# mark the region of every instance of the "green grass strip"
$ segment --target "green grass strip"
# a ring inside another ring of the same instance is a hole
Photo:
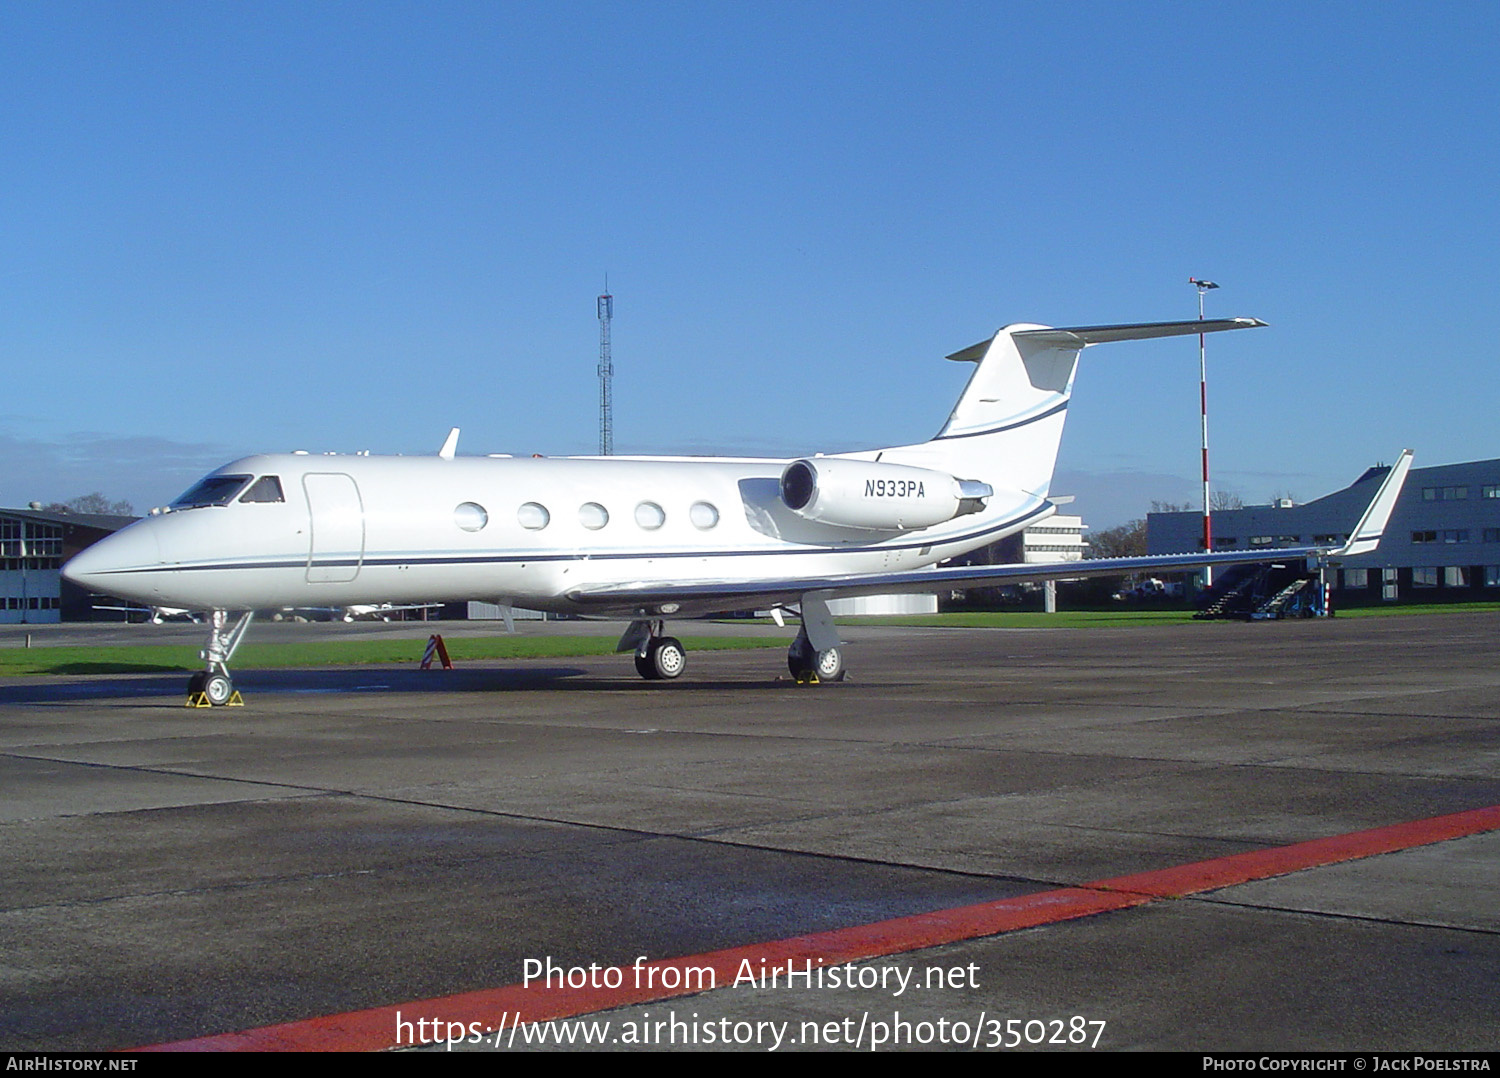
[[[197,646],[143,646],[0,648],[0,676],[169,672],[201,668]],[[1103,611],[1015,612],[957,612],[944,614],[849,618],[844,624],[905,627],[1068,629],[1085,628],[1120,628],[1191,623],[1193,611],[1124,609]],[[235,656],[234,668],[246,669],[418,662],[426,643],[421,639],[330,641],[284,644],[245,644]],[[454,663],[473,660],[559,658],[613,654],[616,640],[609,636],[492,636],[457,637],[446,641]],[[1500,603],[1450,603],[1338,608],[1337,617],[1374,617],[1474,612],[1500,612]],[[786,647],[789,640],[777,637],[682,637],[687,651]]]
[[[0,676],[169,672],[198,670],[202,665],[196,646],[144,645],[140,646],[0,648]],[[426,647],[425,639],[359,641],[322,641],[286,644],[246,644],[237,651],[232,667],[240,670],[333,665],[418,664]],[[581,657],[614,654],[616,639],[610,636],[482,636],[444,639],[455,665],[474,660]],[[687,651],[787,647],[788,640],[766,637],[712,637],[681,637]]]
[[[1453,603],[1409,604],[1335,607],[1337,617],[1393,616],[1418,615],[1470,612],[1500,612],[1500,603],[1488,602],[1458,602]]]

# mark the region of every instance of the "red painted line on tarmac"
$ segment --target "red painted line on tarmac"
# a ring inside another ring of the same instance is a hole
[[[398,1019],[415,1027],[420,1018],[495,1028],[501,1015],[520,1013],[525,1023],[572,1017],[617,1007],[697,994],[707,985],[730,986],[746,963],[756,977],[769,976],[770,970],[805,969],[913,950],[1143,904],[1152,899],[1140,894],[1112,894],[1084,889],[1060,889],[997,901],[690,956],[643,963],[638,974],[634,966],[619,967],[621,987],[510,986],[305,1020],[236,1033],[159,1045],[147,1050],[192,1051],[368,1051],[396,1047]]]
[[[1500,805],[1230,856],[1171,868],[1092,882],[1085,887],[1147,895],[1156,898],[1181,896],[1278,876],[1298,871],[1444,841],[1500,828]]]
[[[1499,805],[1458,813],[1021,896],[701,954],[617,968],[619,987],[509,986],[362,1010],[141,1048],[137,1051],[372,1051],[443,1038],[440,1030],[421,1037],[417,1022],[454,1023],[461,1035],[474,1023],[487,1031],[518,1020],[523,1023],[569,1018],[623,1006],[698,994],[709,986],[726,987],[747,970],[762,979],[769,974],[865,960],[1099,914],[1312,868],[1500,829]],[[601,967],[595,981],[611,972]]]

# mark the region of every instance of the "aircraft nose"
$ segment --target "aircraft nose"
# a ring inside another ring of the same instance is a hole
[[[88,591],[149,602],[155,590],[146,583],[151,570],[159,568],[163,562],[156,531],[145,521],[141,521],[105,538],[78,553],[63,566],[62,573],[65,578]]]

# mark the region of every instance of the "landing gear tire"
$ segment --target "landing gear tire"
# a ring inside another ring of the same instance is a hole
[[[833,682],[842,681],[845,676],[844,664],[840,650],[836,648],[832,648],[817,653],[815,671],[820,681],[827,682]]]
[[[650,642],[646,655],[635,655],[635,665],[638,673],[647,680],[668,680],[678,678],[685,669],[686,661],[685,650],[679,640],[669,637],[658,637]]]
[[[215,706],[222,706],[228,703],[235,691],[231,679],[226,675],[218,673],[206,674],[202,690],[209,703]]]
[[[188,688],[188,693],[190,697],[203,692],[204,688],[204,684],[208,676],[207,671],[198,671],[190,677]]]
[[[811,681],[814,677],[820,682],[835,682],[844,680],[846,674],[841,653],[837,647],[816,652],[805,637],[799,635],[790,648],[788,654],[788,667],[794,679],[801,681]]]

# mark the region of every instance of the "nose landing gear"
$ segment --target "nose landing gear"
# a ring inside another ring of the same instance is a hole
[[[244,636],[253,617],[253,610],[243,614],[231,630],[227,630],[228,616],[225,610],[213,610],[210,619],[210,635],[207,647],[200,652],[200,657],[206,661],[206,669],[195,674],[189,679],[187,707],[243,706],[243,699],[234,687],[227,665]]]

